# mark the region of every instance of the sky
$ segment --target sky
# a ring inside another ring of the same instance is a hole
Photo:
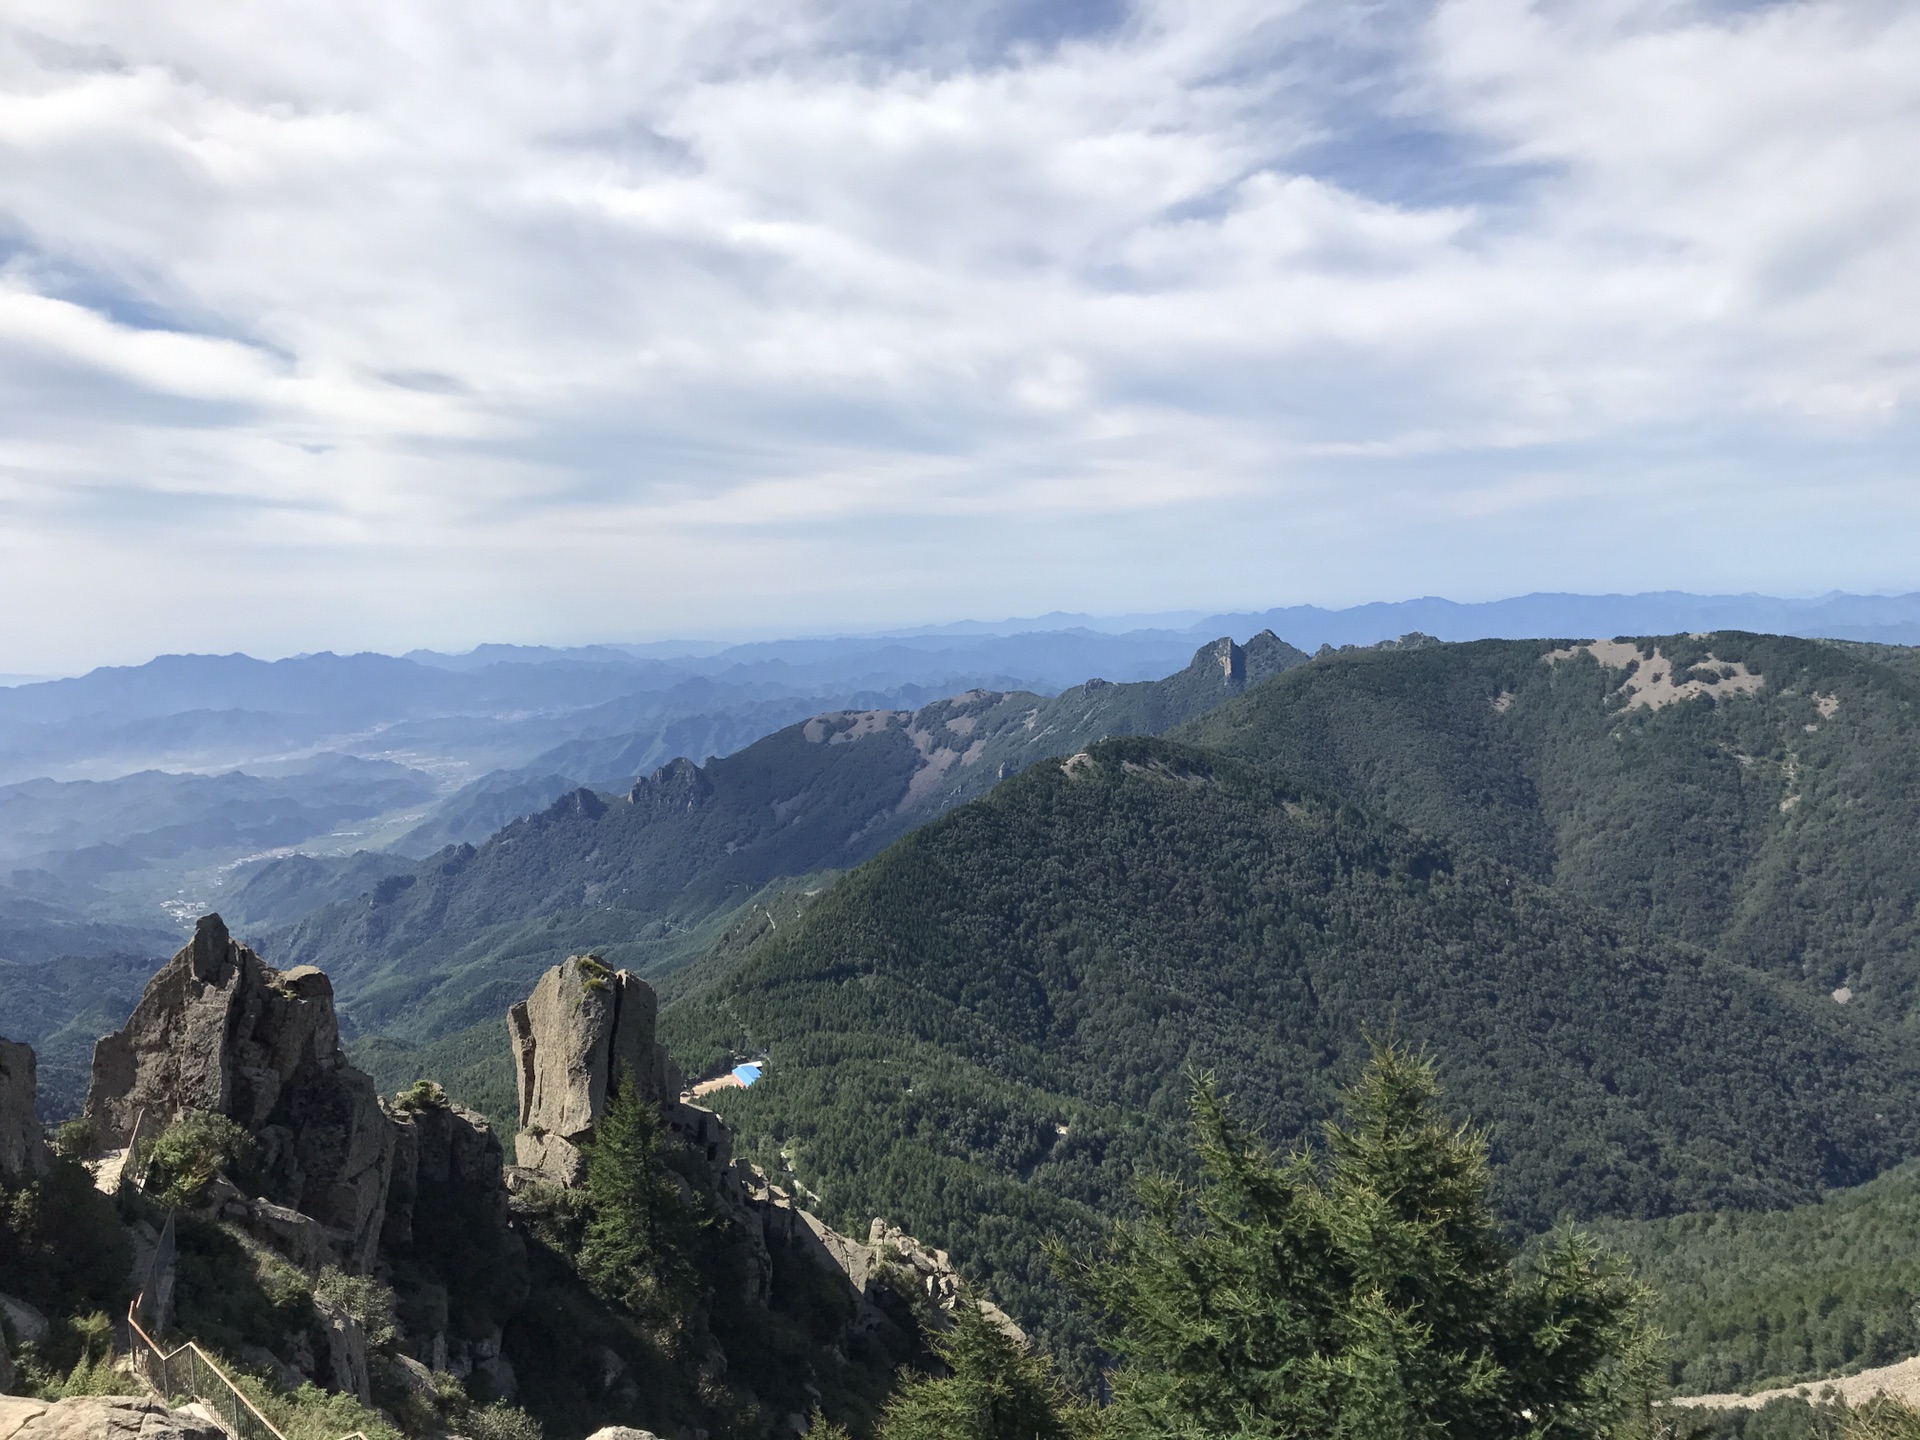
[[[1678,1],[794,0],[197,0],[9,0],[0,23],[0,642],[0,670],[37,673],[185,649],[285,652],[879,628],[1024,613],[1243,609],[1441,594],[1468,601],[1535,590],[1920,590],[1920,8],[1900,0],[1741,4]]]

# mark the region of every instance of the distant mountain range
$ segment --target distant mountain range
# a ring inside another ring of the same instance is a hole
[[[1048,698],[1028,692],[973,691],[917,709],[840,711],[810,718],[702,766],[679,758],[608,797],[582,787],[504,828],[481,846],[452,845],[362,891],[314,908],[347,860],[313,870],[305,859],[273,860],[249,868],[229,896],[237,920],[269,932],[265,943],[283,963],[319,965],[332,975],[346,1015],[361,1032],[383,1032],[404,1016],[404,1034],[425,1037],[495,1020],[500,998],[525,989],[527,957],[557,949],[597,950],[614,963],[655,973],[706,948],[709,926],[772,883],[859,864],[907,832],[1039,760],[1115,735],[1158,733],[1205,713],[1257,682],[1306,661],[1306,655],[1267,633],[1241,646],[1223,638],[1201,648],[1186,668],[1160,681],[1121,684],[1093,681]]]
[[[1001,1299],[1058,1350],[1073,1352],[1087,1333],[1038,1258],[1044,1236],[1091,1243],[1139,1170],[1177,1154],[1190,1069],[1211,1069],[1272,1144],[1308,1142],[1373,1041],[1393,1036],[1433,1053],[1457,1113],[1490,1126],[1501,1210],[1531,1232],[1565,1216],[1650,1216],[1714,1206],[1768,1209],[1865,1180],[1920,1148],[1920,1074],[1908,1038],[1920,1008],[1920,749],[1914,745],[1920,690],[1908,652],[1727,632],[1575,647],[1548,641],[1413,644],[1324,655],[1255,686],[1160,739],[1115,739],[1042,763],[906,837],[817,897],[689,967],[661,1024],[677,1056],[703,1072],[741,1053],[768,1057],[758,1084],[714,1099],[759,1164],[787,1169],[835,1216],[881,1208],[991,1277]]]
[[[311,655],[271,662],[240,656],[165,656],[138,667],[108,667],[74,678],[0,689],[0,898],[32,897],[33,925],[9,929],[0,904],[0,961],[44,955],[66,933],[81,954],[100,924],[168,932],[161,952],[177,945],[179,918],[221,905],[234,866],[280,853],[346,855],[362,849],[418,857],[449,843],[474,843],[580,785],[621,790],[670,759],[725,756],[807,716],[838,709],[910,709],[976,688],[1049,694],[1097,675],[1128,681],[1166,675],[1193,651],[1190,637],[1050,633],[990,638],[818,641],[736,647],[597,647],[573,652],[489,645],[466,656]]]
[[[1606,638],[1626,614],[1584,597],[1529,597],[1506,608],[1559,636],[1449,643],[1432,632],[1497,619],[1496,607],[1372,607],[1373,642],[1356,612],[1278,612],[1303,642],[1073,628],[918,643],[814,641],[646,692],[665,666],[715,664],[715,655],[427,657],[309,657],[256,692],[282,716],[400,714],[367,733],[436,725],[440,756],[281,759],[252,773],[24,782],[2,789],[1,905],[0,1030],[38,1043],[48,1110],[70,1108],[91,1039],[132,1003],[152,932],[114,919],[108,900],[189,860],[272,962],[327,969],[355,1058],[389,1091],[426,1075],[498,1118],[512,1114],[514,1081],[500,1010],[559,956],[586,950],[658,978],[664,1033],[690,1072],[718,1073],[749,1053],[768,1061],[758,1084],[717,1097],[744,1153],[838,1221],[883,1213],[948,1249],[1058,1353],[1087,1360],[1091,1331],[1040,1259],[1045,1236],[1091,1244],[1141,1168],[1178,1165],[1189,1072],[1213,1069],[1264,1134],[1282,1146],[1311,1137],[1374,1040],[1394,1036],[1432,1053],[1457,1113],[1489,1126],[1503,1218],[1528,1233],[1569,1215],[1620,1220],[1810,1203],[1920,1153],[1920,1071],[1908,1040],[1920,1017],[1919,652],[1870,640],[1676,628],[1635,640]],[[1190,658],[1157,681],[1084,680],[1054,692],[987,686],[919,698],[909,672],[858,666],[1080,655],[1138,663],[1176,637]],[[131,707],[243,697],[248,666],[218,662],[178,692],[163,666],[30,700],[51,732],[124,682]],[[895,681],[884,700],[822,705],[769,677],[779,665],[820,684]],[[548,723],[557,743],[476,778],[449,756],[510,753]],[[321,847],[273,841],[321,824],[400,842]],[[327,668],[370,678],[367,692],[325,710]],[[1688,1376],[1721,1375],[1724,1346],[1708,1337]],[[1900,1306],[1846,1302],[1885,1331]],[[1842,596],[1798,612],[1838,626]],[[224,842],[273,852],[214,863]],[[546,710],[487,710],[544,693]],[[1646,1248],[1690,1231],[1634,1230]]]
[[[1415,632],[1450,640],[1496,635],[1582,638],[1734,627],[1861,641],[1920,640],[1920,596],[1827,596],[1810,600],[1670,593],[1629,596],[1532,595],[1477,605],[1427,599],[1336,609],[1302,606],[1236,615],[1047,616],[1025,621],[965,622],[888,635],[807,637],[736,644],[694,641],[572,647],[485,645],[465,654],[310,655],[269,662],[245,656],[170,656],[57,681],[0,688],[0,961],[34,964],[59,955],[160,954],[178,944],[181,917],[220,907],[255,925],[283,927],[319,904],[349,901],[448,846],[486,846],[493,835],[580,789],[618,795],[676,758],[715,778],[737,773],[714,765],[814,716],[839,712],[896,712],[876,753],[923,744],[930,732],[911,716],[958,694],[1027,696],[956,718],[990,728],[1023,711],[1116,681],[1108,695],[1043,743],[1088,743],[1103,734],[1157,733],[1189,712],[1114,717],[1128,688],[1178,673],[1203,639],[1269,633],[1292,654],[1370,645]],[[1040,755],[995,732],[993,756],[944,771],[932,791],[943,805],[981,793],[1005,764],[1018,768]],[[881,787],[853,804],[879,806],[807,862],[832,869],[856,863],[910,824],[879,819]],[[790,857],[763,875],[729,856],[732,899],[797,872]],[[684,927],[656,933],[676,954],[698,950],[708,932]],[[902,762],[925,780],[927,757],[947,755],[946,738]],[[1882,664],[1912,664],[1910,652],[1887,650]],[[520,916],[537,931],[559,911]],[[719,915],[705,899],[686,914]],[[915,801],[911,823],[933,814]]]
[[[1920,644],[1920,592],[1898,595],[1860,595],[1837,591],[1813,598],[1784,598],[1753,593],[1712,595],[1666,591],[1601,595],[1543,592],[1484,602],[1458,602],[1435,596],[1339,608],[1303,605],[1244,611],[1175,611],[1108,616],[1064,612],[992,622],[968,620],[898,632],[901,639],[1081,630],[1110,634],[1168,631],[1184,634],[1241,633],[1268,627],[1298,646],[1369,645],[1416,630],[1450,641],[1491,638],[1580,637],[1736,629],[1815,638],[1855,639],[1890,644]]]
[[[1598,638],[1739,630],[1811,638],[1848,639],[1898,645],[1920,645],[1920,593],[1869,597],[1836,592],[1807,600],[1756,595],[1700,595],[1683,592],[1653,592],[1630,595],[1539,593],[1488,602],[1462,603],[1435,597],[1334,609],[1300,606],[1202,618],[1196,628],[1206,631],[1269,628],[1301,647],[1368,645],[1412,630],[1450,641],[1531,637]]]

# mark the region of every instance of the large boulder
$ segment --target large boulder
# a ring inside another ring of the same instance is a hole
[[[49,1318],[32,1305],[11,1295],[0,1294],[0,1322],[20,1343],[37,1346],[43,1343],[50,1329]]]
[[[371,1267],[381,1228],[395,1136],[370,1078],[350,1065],[340,1047],[331,984],[323,972],[308,966],[280,972],[231,937],[218,914],[201,918],[192,940],[152,979],[126,1027],[97,1044],[86,1112],[99,1144],[123,1147],[144,1112],[146,1127],[158,1129],[192,1109],[224,1114],[254,1134],[266,1196],[321,1222],[342,1266],[362,1272]]]
[[[321,1381],[325,1388],[354,1396],[364,1404],[371,1402],[370,1378],[366,1336],[362,1327],[341,1304],[316,1296],[313,1301],[325,1347],[324,1357],[318,1357]]]
[[[45,1172],[51,1162],[35,1112],[37,1085],[36,1058],[31,1046],[0,1037],[0,1178],[16,1179]]]
[[[575,956],[543,974],[528,999],[511,1008],[507,1019],[517,1063],[520,1132],[515,1140],[518,1165],[562,1184],[577,1184],[585,1168],[580,1146],[589,1140],[615,1086],[630,1077],[645,1097],[658,1100],[665,1081],[654,1041],[658,1000],[650,985],[626,971],[614,971],[592,956]]]
[[[89,1396],[68,1398],[55,1402],[0,1396],[0,1440],[161,1440],[229,1440],[224,1431],[204,1411],[174,1410],[145,1396]]]

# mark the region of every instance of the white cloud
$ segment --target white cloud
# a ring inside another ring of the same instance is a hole
[[[0,603],[41,608],[43,646],[122,643],[102,609],[47,600],[44,575],[92,562],[144,574],[180,544],[230,548],[248,605],[163,595],[136,643],[283,648],[754,623],[915,620],[952,612],[1355,599],[1413,589],[1489,594],[1539,585],[1915,586],[1913,510],[1901,507],[1920,383],[1920,14],[1876,0],[1729,8],[1669,0],[1451,0],[1386,8],[1145,0],[1108,27],[1023,42],[1014,7],[931,6],[879,33],[871,7],[702,3],[194,5],[19,0],[0,34],[0,538],[14,553]],[[1726,475],[1746,512],[1738,557],[1638,546],[1624,576],[1604,508],[1659,502],[1703,527],[1729,503]],[[365,615],[312,602],[399,564]],[[523,577],[563,571],[577,581],[548,596]],[[54,664],[46,650],[0,657],[5,670]]]

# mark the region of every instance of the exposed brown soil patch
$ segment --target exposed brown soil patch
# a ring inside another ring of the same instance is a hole
[[[1830,1390],[1851,1405],[1857,1405],[1881,1393],[1912,1403],[1920,1398],[1920,1356],[1888,1366],[1862,1371],[1852,1376],[1760,1392],[1750,1395],[1728,1394],[1676,1397],[1674,1403],[1682,1406],[1727,1409],[1759,1409],[1774,1398],[1797,1395],[1816,1400]]]
[[[1626,695],[1628,709],[1648,708],[1656,710],[1679,701],[1708,695],[1755,694],[1765,688],[1765,677],[1749,671],[1743,662],[1725,662],[1710,654],[1693,670],[1713,672],[1713,678],[1677,679],[1675,667],[1657,646],[1647,657],[1631,642],[1604,640],[1550,652],[1542,658],[1545,663],[1559,663],[1583,653],[1590,654],[1607,669],[1628,671],[1617,692]]]

